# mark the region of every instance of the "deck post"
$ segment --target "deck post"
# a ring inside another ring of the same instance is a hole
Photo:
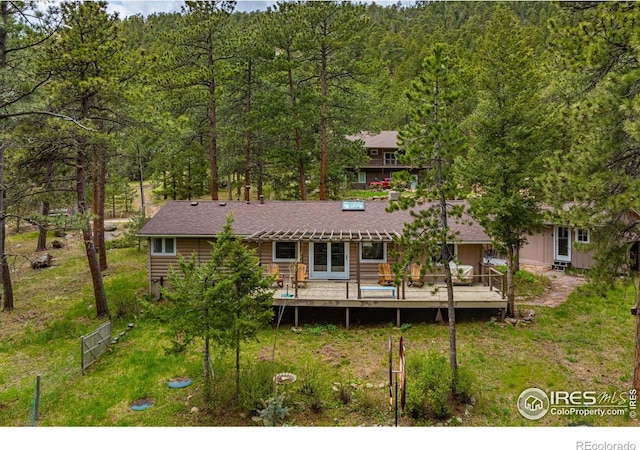
[[[361,283],[361,276],[360,263],[360,259],[359,255],[356,259],[356,263],[357,291],[357,299],[361,299],[361,293],[360,289]]]
[[[299,321],[298,318],[298,306],[295,306],[294,311],[294,325],[297,329]]]
[[[401,310],[402,309],[398,308],[397,307],[396,316],[397,327],[400,328],[401,324],[400,316]]]
[[[297,278],[298,272],[298,261],[296,261],[294,265],[293,284],[294,282],[294,294],[295,298],[298,298],[298,276]]]
[[[346,330],[349,330],[349,318],[350,312],[349,307],[346,307],[345,315],[346,325]]]

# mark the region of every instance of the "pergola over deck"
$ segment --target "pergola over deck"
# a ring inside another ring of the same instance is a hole
[[[290,241],[327,242],[331,241],[340,242],[393,242],[395,238],[400,237],[399,232],[383,230],[382,231],[374,230],[334,230],[314,229],[292,230],[286,230],[260,231],[246,237],[246,240],[255,242],[270,241]]]
[[[298,230],[274,230],[270,231],[264,230],[253,234],[244,238],[248,241],[260,243],[265,242],[283,241],[290,242],[298,242],[302,241],[311,242],[381,242],[392,243],[400,236],[399,232],[384,230],[340,230],[296,229]],[[357,298],[361,299],[361,281],[360,258],[356,258],[356,283],[358,287],[357,294]],[[297,297],[298,286],[296,284],[295,289],[295,296]]]

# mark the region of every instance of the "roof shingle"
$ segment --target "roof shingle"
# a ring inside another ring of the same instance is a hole
[[[234,233],[245,237],[262,232],[297,232],[307,231],[343,233],[352,232],[402,234],[404,223],[412,220],[408,211],[397,211],[390,213],[385,210],[389,206],[389,201],[371,200],[366,202],[364,211],[342,211],[342,201],[265,201],[262,205],[258,202],[230,201],[225,202],[215,201],[175,201],[167,203],[139,232],[139,236],[181,236],[204,237],[217,235],[224,227],[227,215],[234,214],[233,229]],[[451,223],[450,227],[459,233],[459,240],[465,242],[491,242],[478,224],[467,219],[462,223]]]

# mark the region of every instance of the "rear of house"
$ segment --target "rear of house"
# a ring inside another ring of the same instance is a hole
[[[262,264],[276,263],[287,281],[292,274],[295,262],[306,264],[309,280],[375,280],[378,276],[379,263],[394,263],[394,251],[400,250],[394,240],[402,232],[404,223],[412,219],[407,211],[387,212],[388,201],[372,200],[368,201],[330,201],[316,202],[282,201],[260,202],[176,201],[168,203],[140,230],[139,236],[149,238],[149,289],[157,298],[160,294],[160,286],[166,286],[170,266],[176,266],[180,255],[187,257],[194,255],[201,263],[210,257],[211,243],[224,226],[228,215],[234,215],[233,232],[244,239],[249,247],[256,249]],[[451,226],[459,233],[459,241],[451,244],[459,264],[472,272],[475,282],[483,270],[483,256],[491,241],[477,224],[464,223]]]

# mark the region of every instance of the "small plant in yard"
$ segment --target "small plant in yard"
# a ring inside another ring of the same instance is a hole
[[[258,411],[258,415],[251,418],[257,422],[261,422],[266,426],[277,426],[282,425],[289,414],[289,408],[283,405],[285,395],[284,393],[270,398],[266,401],[263,400],[263,404],[264,408]]]
[[[353,395],[353,393],[348,383],[334,382],[333,386],[333,390],[338,400],[341,404],[346,405],[350,403]]]
[[[338,331],[338,327],[336,325],[332,324],[320,325],[321,324],[316,324],[314,325],[305,327],[305,331],[306,331],[314,335],[320,335],[326,332],[330,333],[334,333]]]

